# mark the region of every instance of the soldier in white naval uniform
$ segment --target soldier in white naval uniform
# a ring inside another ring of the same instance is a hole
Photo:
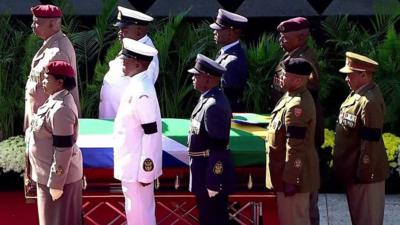
[[[114,119],[117,113],[121,98],[127,86],[128,86],[130,77],[125,75],[122,69],[122,65],[123,61],[121,52],[115,59],[109,62],[109,70],[104,77],[103,84],[100,94],[99,115],[99,119]],[[152,17],[137,11],[118,6],[119,13],[118,14],[116,26],[120,29],[118,33],[119,39],[127,38],[136,40],[147,45],[154,47],[154,45],[150,37],[147,35],[148,31],[147,26],[153,19]],[[154,85],[157,79],[159,71],[159,62],[157,56],[154,56],[149,66],[145,77],[151,81]]]
[[[156,225],[155,215],[154,182],[162,173],[162,148],[161,143],[162,133],[160,109],[153,83],[146,78],[146,70],[152,59],[158,53],[156,49],[147,45],[131,39],[124,38],[122,54],[123,62],[123,69],[126,75],[131,77],[128,88],[123,96],[115,119],[114,130],[114,177],[122,182],[122,188],[125,198],[125,204],[126,216],[128,225]]]

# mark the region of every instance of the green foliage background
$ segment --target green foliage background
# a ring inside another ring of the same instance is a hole
[[[336,122],[339,107],[349,92],[343,76],[337,70],[344,65],[346,51],[352,51],[369,56],[380,63],[374,78],[382,90],[386,103],[386,109],[384,129],[384,137],[391,168],[398,168],[399,139],[396,135],[400,135],[400,105],[397,101],[400,97],[400,37],[394,26],[399,21],[400,9],[392,9],[391,15],[386,8],[385,15],[380,13],[366,22],[345,16],[324,18],[319,25],[324,33],[323,40],[310,39],[308,44],[316,50],[321,69],[321,87],[320,94],[325,116],[326,139],[320,158],[324,177],[332,178],[331,164],[334,134],[332,130]],[[190,23],[185,20],[186,11],[176,16],[156,20],[150,27],[150,35],[159,52],[160,72],[156,87],[163,117],[188,117],[197,101],[199,95],[193,90],[191,76],[185,71],[193,66],[197,54],[201,53],[213,58],[219,49],[215,44],[208,22]],[[66,1],[59,0],[55,3],[62,8],[66,15],[63,19],[63,29],[74,45],[77,57],[82,116],[96,118],[98,113],[99,94],[104,75],[109,69],[108,62],[116,57],[121,49],[121,45],[117,38],[117,29],[111,25],[115,22],[117,0],[104,1],[103,9],[91,27],[83,26],[81,19],[75,16]],[[29,27],[18,20],[7,15],[0,15],[0,97],[0,141],[8,137],[22,134],[22,126],[24,107],[24,88],[33,56],[42,43],[31,31]],[[247,111],[258,113],[269,113],[273,108],[269,100],[269,92],[274,70],[283,54],[277,39],[277,33],[263,33],[257,41],[242,41],[249,63],[249,78],[247,88],[244,95]],[[334,185],[330,178],[325,186]]]

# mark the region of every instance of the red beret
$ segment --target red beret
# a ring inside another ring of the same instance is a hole
[[[303,17],[296,17],[282,22],[277,26],[277,30],[282,33],[287,32],[297,31],[309,28],[309,23],[307,19]]]
[[[71,65],[64,61],[59,60],[55,61],[52,61],[48,63],[45,69],[45,72],[52,75],[56,77],[73,77],[75,76],[75,72]]]
[[[34,16],[40,18],[58,18],[62,17],[62,12],[60,8],[56,6],[52,5],[38,5],[31,8],[31,11]]]

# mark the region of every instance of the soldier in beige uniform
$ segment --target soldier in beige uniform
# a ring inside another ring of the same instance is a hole
[[[307,83],[308,77],[312,71],[312,67],[306,60],[299,58],[290,58],[283,63],[283,86],[287,91],[277,104],[271,115],[271,122],[268,127],[266,142],[267,155],[266,164],[266,185],[268,189],[273,189],[277,192],[278,212],[280,223],[282,225],[310,225],[309,210],[309,199],[310,193],[319,189],[319,169],[318,156],[314,146],[315,118],[315,107],[313,99],[307,88]]]
[[[43,69],[51,60],[62,60],[70,63],[76,74],[76,60],[75,51],[70,41],[66,35],[61,32],[61,22],[62,12],[57,6],[51,5],[38,5],[31,8],[33,16],[33,22],[31,26],[34,33],[40,38],[44,40],[43,44],[37,52],[32,60],[31,69],[26,85],[25,98],[24,130],[28,127],[33,116],[41,105],[45,102],[48,96],[44,91],[41,83],[43,79]],[[80,115],[80,107],[78,89],[76,86],[71,92],[74,98],[74,102],[76,103],[79,115]],[[76,75],[75,78],[77,80]]]
[[[385,181],[389,173],[388,160],[382,137],[382,131],[384,120],[384,116],[385,104],[380,89],[373,81],[373,74],[377,67],[378,63],[364,56],[350,52],[346,52],[346,65],[339,71],[346,74],[346,80],[351,90],[350,94],[340,107],[340,112],[336,129],[336,133],[334,151],[334,167],[338,177],[345,183],[348,204],[353,225],[383,225],[385,190]]]
[[[45,93],[49,95],[48,99],[38,110],[34,116],[29,127],[26,131],[26,136],[30,162],[32,166],[31,176],[37,185],[37,200],[39,219],[40,225],[77,225],[82,224],[82,217],[81,213],[82,203],[82,157],[81,152],[76,143],[78,132],[78,113],[76,105],[70,92],[75,86],[75,72],[73,68],[69,63],[62,61],[51,61],[45,68],[44,78],[42,82]]]
[[[281,32],[279,40],[281,47],[285,52],[285,53],[275,71],[271,93],[272,106],[281,98],[285,91],[282,85],[283,65],[284,61],[290,58],[302,58],[308,61],[312,67],[312,72],[309,77],[307,84],[307,87],[311,94],[314,100],[316,111],[315,145],[317,152],[320,151],[321,147],[324,142],[324,127],[323,112],[319,97],[320,77],[320,70],[318,61],[315,54],[314,50],[307,45],[307,41],[310,35],[309,29],[310,25],[307,19],[302,17],[297,17],[281,22],[277,27],[277,31]],[[318,193],[318,191],[310,193],[310,219],[312,225],[319,225]]]

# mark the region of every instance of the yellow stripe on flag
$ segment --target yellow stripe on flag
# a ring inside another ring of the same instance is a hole
[[[267,132],[266,128],[258,127],[260,126],[248,125],[244,125],[233,122],[231,122],[231,128],[233,128],[246,132],[250,133],[255,136],[259,136],[261,138],[265,139]]]

